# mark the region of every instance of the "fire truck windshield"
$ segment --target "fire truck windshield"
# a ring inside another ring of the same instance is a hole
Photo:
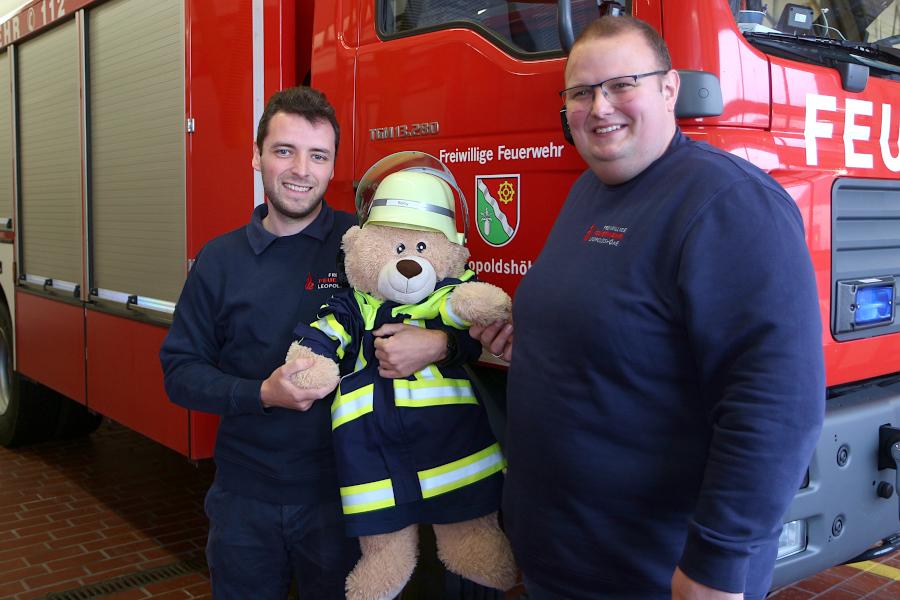
[[[776,56],[830,66],[840,62],[854,62],[868,67],[872,75],[900,81],[900,0],[873,2],[866,0],[835,0],[806,4],[774,1],[767,5],[760,0],[745,0],[745,2],[730,2],[739,27],[749,42],[763,51]],[[733,9],[740,3],[741,8]]]
[[[785,34],[796,36],[884,45],[896,47],[900,44],[900,1],[896,0],[873,2],[869,0],[828,0],[804,3],[786,2],[782,0],[770,0],[767,4],[760,0],[746,0],[740,3],[732,1],[731,6],[739,4],[743,7],[733,11],[742,32],[757,34]]]

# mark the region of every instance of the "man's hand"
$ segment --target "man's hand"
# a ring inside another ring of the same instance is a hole
[[[379,362],[379,374],[386,378],[405,378],[433,363],[437,362],[446,357],[447,347],[447,333],[443,331],[427,329],[408,324],[397,323],[387,324],[372,332],[376,337],[374,344],[375,356]]]
[[[497,358],[503,359],[507,362],[511,362],[513,341],[513,326],[512,322],[497,321],[492,324],[486,326],[474,325],[469,329],[470,336],[481,342],[484,349]]]
[[[300,358],[286,363],[274,371],[262,384],[260,394],[263,407],[280,407],[294,410],[305,411],[309,409],[315,401],[329,394],[335,387],[302,389],[295,386],[289,378],[295,373],[309,369],[313,364],[313,360],[306,358]]]
[[[701,584],[691,579],[676,567],[671,583],[672,595],[672,600],[743,600],[744,595],[741,593],[732,593],[716,590]]]

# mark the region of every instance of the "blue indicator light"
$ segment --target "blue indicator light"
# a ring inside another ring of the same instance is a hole
[[[893,317],[893,304],[894,286],[889,284],[884,286],[871,286],[857,289],[855,302],[856,308],[854,321],[856,325],[867,325],[891,321]]]

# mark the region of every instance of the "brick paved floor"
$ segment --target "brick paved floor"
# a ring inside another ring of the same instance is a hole
[[[47,443],[14,451],[0,448],[0,599],[29,600],[103,582],[129,581],[119,591],[101,596],[121,600],[152,598],[165,600],[211,598],[209,584],[202,562],[207,526],[201,503],[214,474],[211,462],[192,464],[182,456],[120,426],[106,422],[91,438]],[[869,565],[870,571],[848,566],[834,568],[775,593],[769,600],[841,600],[845,599],[900,600],[900,554]],[[140,578],[167,568],[175,567],[183,573],[140,585]],[[523,598],[521,588],[506,598]]]
[[[117,425],[105,423],[90,438],[42,444],[12,451],[0,447],[0,598],[27,600],[140,572],[202,558],[207,522],[202,509],[202,498],[211,481],[213,469],[209,461],[195,466],[182,456]],[[206,574],[195,567],[194,571],[103,597],[123,599],[138,598],[178,599],[211,598]]]
[[[853,566],[845,565],[833,568],[781,590],[770,596],[768,600],[854,600],[863,598],[867,600],[900,600],[900,555],[896,554],[885,558],[878,562]],[[863,568],[868,568],[873,570],[864,572]]]

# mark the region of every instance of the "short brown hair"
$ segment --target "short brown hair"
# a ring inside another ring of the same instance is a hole
[[[306,86],[298,86],[279,91],[270,97],[263,112],[258,125],[256,141],[257,147],[262,151],[263,142],[268,132],[269,123],[276,113],[282,112],[301,116],[311,123],[329,122],[334,130],[335,142],[335,155],[339,146],[340,132],[334,109],[322,92]]]
[[[639,34],[644,38],[656,57],[660,69],[668,71],[672,69],[672,64],[670,54],[665,42],[656,30],[646,22],[627,15],[617,16],[611,16],[607,15],[599,18],[588,24],[575,41],[573,48],[583,42],[599,38],[608,37],[634,32]]]

